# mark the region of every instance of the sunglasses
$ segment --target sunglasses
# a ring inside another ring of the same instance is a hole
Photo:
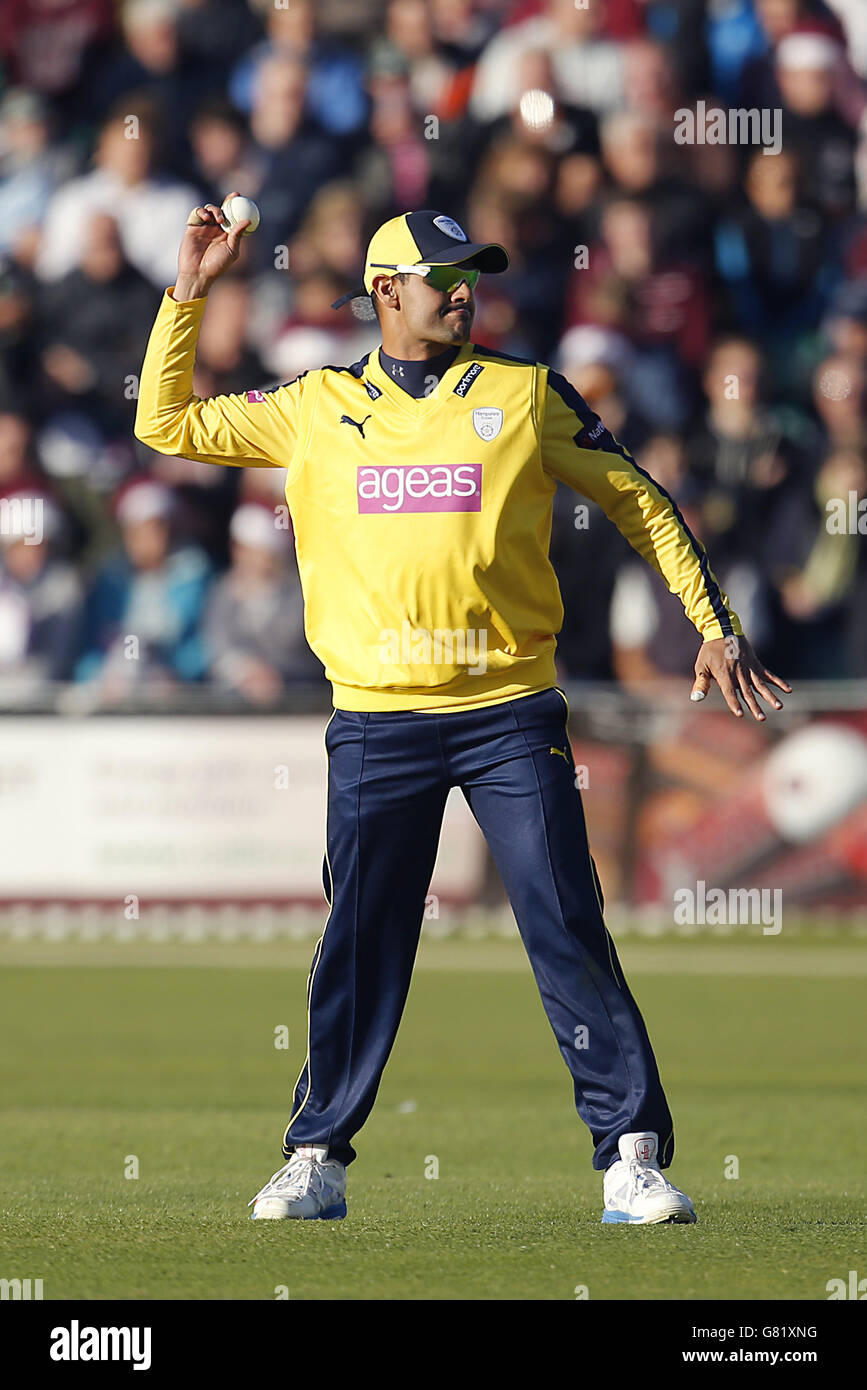
[[[388,269],[397,273],[419,275],[430,285],[439,292],[446,294],[450,293],[465,281],[471,293],[474,291],[481,273],[478,269],[466,269],[449,265],[433,266],[422,264],[415,265],[371,263],[372,268]]]

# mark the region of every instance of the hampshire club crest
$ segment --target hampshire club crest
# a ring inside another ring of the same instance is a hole
[[[439,215],[433,219],[433,223],[438,229],[451,238],[458,241],[466,242],[467,238],[466,234],[458,223],[453,219],[445,215]]]
[[[502,408],[475,408],[472,413],[473,426],[478,436],[485,441],[490,441],[498,436],[502,428],[504,416]]]

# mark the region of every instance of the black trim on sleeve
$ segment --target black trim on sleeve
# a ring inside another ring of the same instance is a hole
[[[605,427],[600,418],[565,377],[549,369],[548,383],[568,408],[574,412],[581,426],[572,439],[578,448],[593,449],[618,454],[627,462],[667,500],[699,563],[707,598],[720,625],[723,636],[734,636],[734,630],[719,588],[710,573],[707,553],[692,534],[673,498],[634,458]]]

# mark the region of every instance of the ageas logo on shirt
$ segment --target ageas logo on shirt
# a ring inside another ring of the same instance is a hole
[[[380,514],[450,512],[476,512],[481,511],[482,463],[418,465],[405,466],[373,465],[359,467],[357,471],[358,514]]]

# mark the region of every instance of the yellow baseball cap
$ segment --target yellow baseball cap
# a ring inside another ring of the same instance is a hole
[[[337,300],[332,307],[337,308],[349,300],[372,292],[375,277],[404,265],[463,265],[488,273],[501,273],[509,267],[509,257],[504,247],[495,243],[476,243],[470,241],[460,224],[448,215],[431,210],[421,210],[400,215],[383,224],[374,234],[367,248],[363,284]]]

